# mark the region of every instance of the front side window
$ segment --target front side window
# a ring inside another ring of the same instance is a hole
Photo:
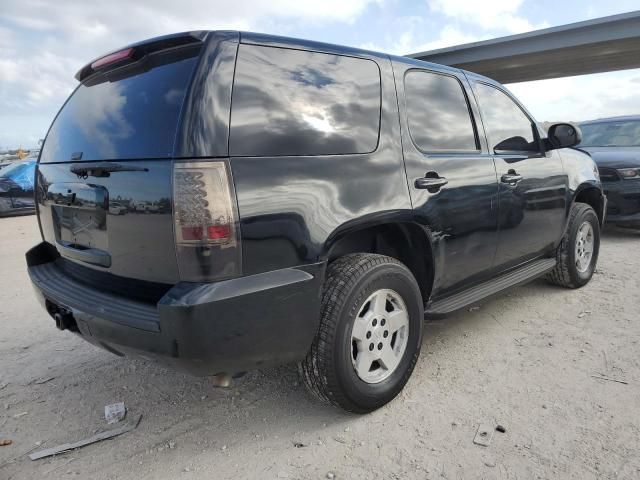
[[[513,151],[524,152],[539,152],[539,146],[534,133],[534,127],[530,119],[510,97],[498,89],[485,84],[477,83],[477,89],[478,101],[482,112],[486,130],[489,138],[491,150],[497,153]]]
[[[455,77],[425,71],[411,70],[405,75],[405,93],[409,130],[414,143],[421,151],[474,151],[478,150],[475,133],[467,101],[461,84]]]
[[[379,135],[381,94],[380,72],[376,63],[370,60],[315,52],[242,44],[239,49],[232,98],[230,152],[231,156],[251,156],[316,155],[370,153],[376,149]]]

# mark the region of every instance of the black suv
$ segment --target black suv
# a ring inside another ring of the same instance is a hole
[[[390,401],[405,385],[418,358],[424,317],[457,310],[504,289],[546,274],[556,284],[574,288],[587,284],[595,268],[605,201],[594,163],[587,154],[567,148],[580,142],[580,131],[567,124],[554,124],[547,135],[504,87],[490,79],[453,68],[356,49],[257,34],[230,32],[192,32],[150,39],[93,61],[76,74],[80,83],[56,117],[46,137],[37,169],[37,211],[43,242],[27,253],[28,271],[41,300],[59,328],[69,330],[118,355],[135,353],[222,380],[246,370],[298,361],[306,385],[321,398],[354,412],[368,412]]]

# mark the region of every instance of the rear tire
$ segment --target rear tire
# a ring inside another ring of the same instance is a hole
[[[322,297],[320,326],[307,357],[300,363],[299,370],[306,387],[321,400],[355,413],[367,413],[381,407],[393,399],[402,389],[410,377],[420,352],[424,311],[421,294],[415,279],[407,267],[397,260],[386,256],[371,254],[350,254],[336,260],[328,266]]]
[[[551,283],[569,288],[578,288],[587,284],[593,276],[597,262],[600,243],[600,230],[599,219],[591,206],[583,203],[575,203],[572,207],[570,214],[568,227],[556,253],[557,265],[546,277]]]

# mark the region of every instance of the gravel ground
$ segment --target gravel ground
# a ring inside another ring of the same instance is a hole
[[[407,387],[395,401],[370,415],[357,417],[317,403],[305,393],[293,366],[250,373],[226,389],[215,389],[207,380],[179,374],[140,360],[123,359],[95,348],[68,332],[59,332],[35,300],[25,270],[23,252],[39,240],[34,217],[0,219],[0,438],[12,439],[12,445],[0,447],[0,479],[67,478],[203,479],[242,478],[448,478],[563,478],[640,478],[640,373],[638,308],[640,292],[640,232],[614,229],[605,232],[598,271],[589,285],[578,291],[565,290],[537,281],[440,321],[427,323],[421,359]],[[107,427],[103,417],[104,405],[124,400],[129,410],[128,419],[143,414],[140,426],[131,433],[55,457],[31,462],[26,452],[84,438]],[[478,446],[472,441],[480,424],[504,425],[506,433],[495,432],[489,447]]]

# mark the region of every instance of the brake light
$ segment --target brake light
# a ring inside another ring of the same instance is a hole
[[[240,274],[240,250],[235,195],[227,161],[202,161],[200,162],[175,162],[173,176],[174,214],[176,245],[181,279],[185,281],[209,281]]]
[[[96,70],[102,67],[115,63],[119,62],[123,60],[131,58],[133,56],[134,48],[128,48],[123,50],[110,54],[95,61],[91,65],[91,69]]]

